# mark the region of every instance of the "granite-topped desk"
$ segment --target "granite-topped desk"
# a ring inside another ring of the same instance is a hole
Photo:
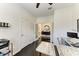
[[[68,46],[61,45],[57,45],[57,50],[60,56],[79,56],[79,48],[72,47]],[[56,56],[56,53],[54,48],[54,44],[47,42],[41,42],[37,48],[36,47],[36,51],[37,51],[44,54],[51,56]]]

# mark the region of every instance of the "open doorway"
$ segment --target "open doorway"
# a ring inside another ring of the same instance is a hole
[[[52,41],[52,37],[53,33],[52,35],[53,28],[51,27],[53,27],[51,22],[47,22],[49,23],[41,23],[35,24],[35,36],[37,37],[35,37],[38,41],[39,39],[39,42],[43,41],[50,42]]]

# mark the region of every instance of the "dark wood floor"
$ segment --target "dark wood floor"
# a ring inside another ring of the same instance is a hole
[[[15,56],[38,56],[38,52],[36,52],[36,49],[39,44],[38,45],[38,41],[36,41],[31,44],[23,48],[21,51],[14,55]],[[57,51],[55,51],[57,55],[58,57]],[[43,54],[43,55],[40,56],[47,56]],[[57,50],[56,47],[55,50]]]
[[[36,48],[38,44],[36,43],[39,41],[36,41],[31,44],[23,48],[21,51],[14,55],[15,56],[34,56],[35,55],[36,56],[37,55],[36,50]]]

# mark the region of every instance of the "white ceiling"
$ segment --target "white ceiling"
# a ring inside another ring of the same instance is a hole
[[[49,15],[49,11],[48,8],[51,7],[52,7],[52,11],[57,9],[62,8],[68,7],[74,5],[74,3],[55,3],[51,6],[47,3],[41,3],[39,7],[40,8],[36,8],[36,3],[22,3],[21,6],[23,7],[29,12],[33,15],[39,17],[44,16],[48,16]],[[52,13],[53,15],[53,12]]]

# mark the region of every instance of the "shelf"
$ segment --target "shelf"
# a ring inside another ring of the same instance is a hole
[[[11,26],[0,26],[0,27],[5,28],[9,28]]]

